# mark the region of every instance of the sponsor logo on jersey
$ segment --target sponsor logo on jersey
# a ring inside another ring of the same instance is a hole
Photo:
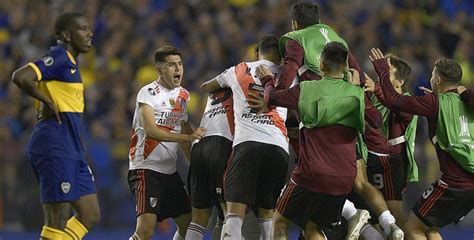
[[[156,207],[157,202],[157,198],[151,197],[150,198],[150,205],[152,208]]]
[[[61,185],[61,190],[66,194],[70,191],[71,185],[69,182],[62,182]]]
[[[47,66],[51,66],[54,62],[54,61],[53,57],[49,56],[46,56],[42,58],[42,60],[46,67]]]
[[[73,74],[78,70],[76,69],[72,69],[70,70],[71,74]]]

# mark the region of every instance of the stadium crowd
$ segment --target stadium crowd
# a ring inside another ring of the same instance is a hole
[[[41,215],[35,178],[25,151],[25,146],[32,128],[36,122],[31,98],[21,94],[10,82],[12,72],[21,65],[38,58],[54,43],[54,18],[62,11],[79,10],[85,14],[93,27],[94,39],[94,50],[80,58],[82,78],[86,87],[86,107],[84,120],[83,139],[89,162],[94,171],[103,213],[100,227],[131,227],[134,223],[134,207],[126,181],[131,128],[136,93],[142,86],[157,78],[152,59],[154,50],[162,45],[174,45],[182,49],[185,68],[183,86],[190,90],[192,99],[189,106],[190,122],[198,125],[207,97],[199,91],[199,86],[235,63],[254,59],[254,47],[258,40],[269,32],[280,36],[291,29],[288,13],[292,1],[286,0],[171,1],[161,0],[97,1],[93,0],[77,1],[58,1],[0,0],[0,153],[0,185],[2,200],[3,225],[15,229],[33,228],[41,225]],[[463,71],[462,85],[474,88],[474,34],[474,3],[468,0],[382,1],[336,1],[322,0],[318,2],[321,8],[323,22],[333,27],[348,43],[365,71],[371,69],[367,55],[369,47],[378,46],[385,52],[394,53],[408,61],[413,69],[413,77],[410,88],[415,95],[423,94],[419,86],[429,87],[429,80],[433,62],[440,57],[454,58],[461,64]],[[410,190],[406,198],[409,203],[437,177],[438,170],[435,152],[426,137],[426,121],[419,121],[416,155],[420,170],[420,183]],[[474,222],[467,221],[468,226],[474,226]],[[166,223],[161,227],[166,231]]]

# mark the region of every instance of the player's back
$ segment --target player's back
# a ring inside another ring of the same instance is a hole
[[[84,108],[84,89],[79,71],[78,61],[63,47],[59,45],[51,48],[42,59],[28,64],[29,66],[33,68],[37,76],[39,90],[51,99],[58,109],[62,124],[58,123],[51,109],[36,100],[35,105],[37,110],[38,122],[33,131],[28,148],[28,152],[48,156],[54,156],[71,159],[81,159],[83,156],[83,147],[80,138],[80,130],[81,120]]]
[[[253,62],[244,62],[228,69],[217,78],[221,86],[231,88],[233,93],[234,105],[235,132],[234,141],[234,146],[242,142],[249,141],[253,141],[281,146],[288,153],[288,143],[287,132],[285,124],[287,109],[279,107],[269,112],[257,115],[255,111],[250,108],[248,103],[249,93],[257,95],[263,95],[264,90],[259,79],[255,77],[255,73],[256,67],[263,64],[270,68],[273,73],[279,73],[279,66],[267,60],[262,60]]]
[[[200,123],[200,127],[206,128],[206,133],[204,137],[211,136],[221,136],[226,138],[231,141],[233,140],[235,125],[234,121],[233,100],[232,90],[228,88],[224,88],[213,92],[208,95],[206,106]]]

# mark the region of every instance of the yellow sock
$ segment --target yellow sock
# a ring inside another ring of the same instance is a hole
[[[64,232],[60,230],[51,227],[45,226],[43,226],[41,233],[40,239],[55,240],[62,240]]]
[[[82,225],[75,217],[71,217],[67,222],[65,229],[65,234],[64,234],[62,239],[65,240],[81,240],[88,232],[88,231],[85,226]]]

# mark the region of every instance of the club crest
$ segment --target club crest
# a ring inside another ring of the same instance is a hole
[[[66,194],[70,191],[71,185],[69,182],[62,182],[61,185],[61,190]]]
[[[157,198],[151,197],[150,198],[150,203],[151,207],[154,207],[152,208],[156,207],[157,202]]]

